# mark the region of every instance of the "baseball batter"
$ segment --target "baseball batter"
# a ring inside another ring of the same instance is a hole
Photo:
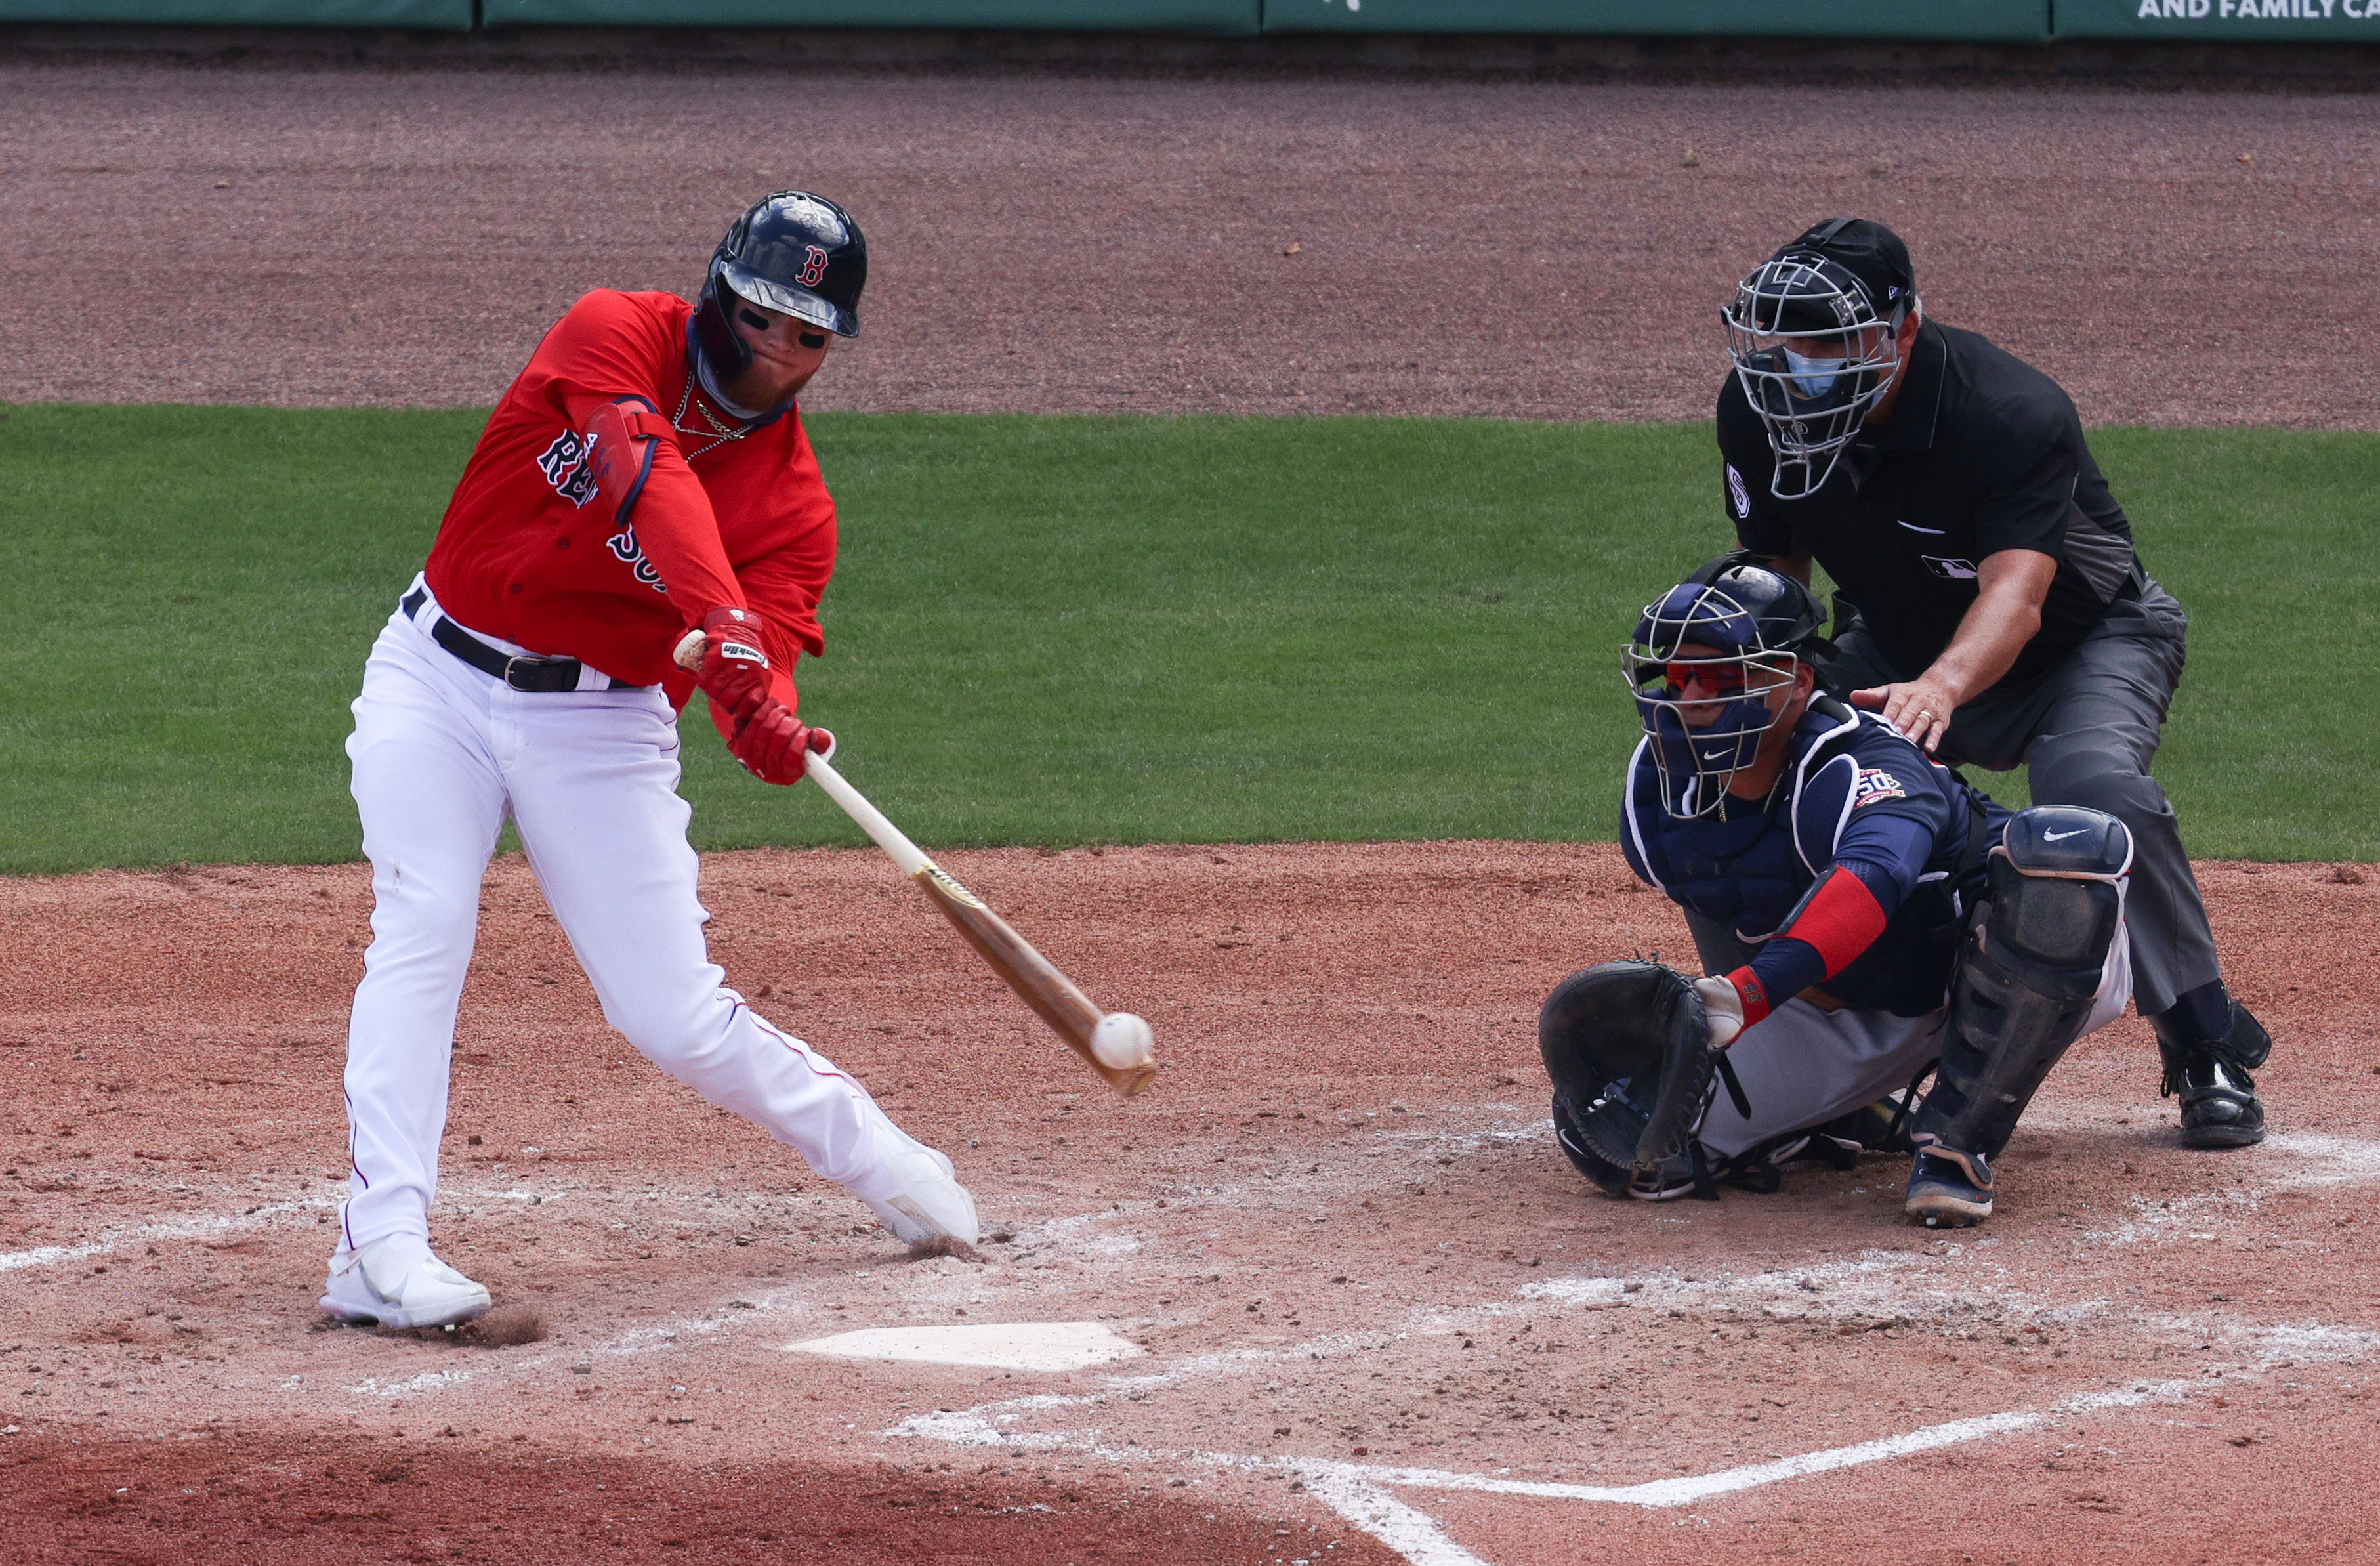
[[[1934,757],[2000,771],[2025,765],[2034,800],[2096,807],[2123,820],[2136,846],[2130,927],[2138,1011],[2154,1024],[2185,1146],[2230,1148],[2262,1140],[2266,1119],[2252,1076],[2272,1049],[2266,1030],[2228,993],[2173,807],[2149,771],[2184,663],[2187,620],[2180,604],[2143,570],[2129,524],[2088,450],[2074,405],[2049,378],[1980,337],[1925,317],[1905,245],[1881,224],[1834,218],[1797,237],[1743,279],[1725,313],[1733,368],[1717,405],[1726,494],[1740,545],[1806,584],[1814,559],[1841,589],[1828,677],[1856,706],[1872,707]]]
[[[1625,771],[1621,839],[1631,869],[1682,908],[1708,976],[1689,986],[1673,973],[1666,1006],[1638,962],[1575,974],[1548,1001],[1540,1026],[1559,1137],[1572,1161],[1605,1190],[1643,1199],[1714,1194],[1720,1181],[1773,1190],[1779,1161],[1806,1151],[1913,1147],[1906,1211],[1927,1225],[1972,1225],[1993,1211],[1994,1167],[2032,1095],[2072,1042],[2119,1015],[2131,993],[2123,917],[2131,834],[2116,818],[2084,807],[2040,807],[2012,815],[1930,760],[1889,724],[1826,695],[1815,678],[1823,611],[1800,583],[1735,554],[1710,563],[1645,609],[1624,661],[1645,734]],[[1645,1011],[1695,1029],[1682,1084],[1653,1080],[1627,1041]],[[1640,1153],[1658,1105],[1682,1096],[1694,1138],[1675,1155]],[[1863,1111],[1939,1061],[1934,1086],[1887,1123]],[[1728,1094],[1713,1091],[1723,1062]]]
[[[663,1071],[795,1147],[819,1173],[844,1184],[901,1239],[978,1238],[976,1208],[947,1159],[900,1132],[858,1082],[754,1013],[709,959],[679,780],[677,711],[698,685],[730,751],[762,782],[791,784],[833,741],[795,716],[795,661],[823,647],[816,609],[835,564],[835,514],[795,407],[836,337],[856,335],[868,261],[861,230],[833,201],[786,190],[739,216],[716,251],[697,305],[662,293],[591,292],[554,325],[496,408],[462,477],[427,563],[371,649],[347,747],[374,890],[373,937],[353,1007],[345,1081],[353,1173],[321,1308],[339,1317],[406,1327],[460,1321],[490,1307],[488,1291],[437,1258],[429,1243],[454,1026],[475,937],[481,879],[507,817],[612,1026]]]

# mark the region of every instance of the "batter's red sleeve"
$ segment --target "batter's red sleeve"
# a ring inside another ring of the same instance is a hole
[[[673,434],[655,440],[628,516],[615,519],[632,528],[645,557],[659,575],[674,608],[694,625],[714,607],[748,607],[727,556],[709,495],[687,464]],[[619,398],[574,391],[565,395],[565,405],[574,428],[586,431],[597,409]],[[661,419],[643,420],[646,429],[660,427]],[[650,409],[650,402],[638,393],[636,401]]]

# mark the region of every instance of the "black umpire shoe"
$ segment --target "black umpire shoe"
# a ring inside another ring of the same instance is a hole
[[[2266,1137],[2265,1117],[2249,1070],[2263,1065],[2272,1048],[2269,1034],[2244,1006],[2233,1000],[2229,1005],[2229,1028],[2222,1039],[2187,1042],[2168,1037],[2161,1018],[2156,1027],[2165,1070],[2161,1096],[2180,1096],[2181,1143],[2196,1148],[2224,1148],[2254,1145]]]

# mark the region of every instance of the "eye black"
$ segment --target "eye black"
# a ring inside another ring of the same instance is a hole
[[[757,330],[766,332],[771,324],[768,320],[753,310],[747,309],[739,311],[740,319],[747,324]]]
[[[801,346],[807,349],[815,349],[824,346],[825,338],[822,334],[805,332],[798,334],[798,341]]]

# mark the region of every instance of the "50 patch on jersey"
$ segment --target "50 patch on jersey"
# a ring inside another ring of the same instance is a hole
[[[593,450],[594,437],[565,429],[537,459],[540,472],[560,495],[577,506],[583,506],[597,494],[597,481],[588,459]]]
[[[1907,797],[1906,790],[1897,779],[1888,771],[1876,769],[1863,769],[1858,771],[1853,789],[1851,808],[1854,810],[1885,799]]]

